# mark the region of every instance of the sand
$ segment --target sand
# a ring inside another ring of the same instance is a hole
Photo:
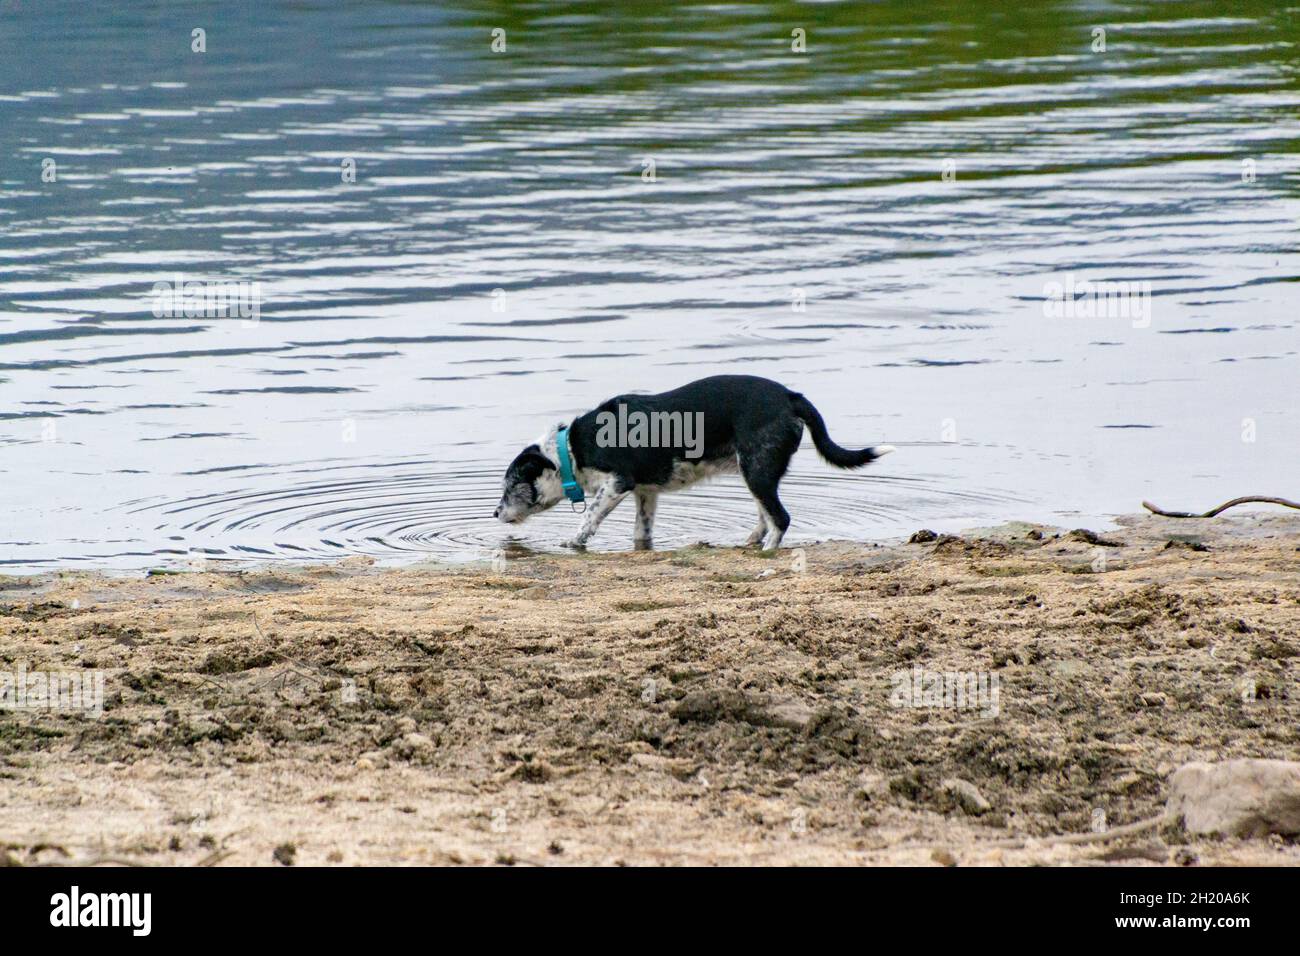
[[[0,711],[0,862],[27,864],[114,860],[153,865],[562,864],[1300,864],[1295,841],[1190,838],[1171,820],[1140,833],[1070,845],[1054,837],[1103,832],[1162,814],[1169,774],[1185,761],[1251,756],[1300,760],[1300,517],[1241,512],[1211,520],[1128,518],[1099,536],[1022,524],[907,544],[828,543],[772,554],[703,545],[671,552],[555,555],[515,552],[501,565],[376,568],[356,559],[328,566],[115,577],[83,573],[0,580],[0,671],[102,673],[104,712]],[[974,697],[928,695],[945,674],[969,674]]]

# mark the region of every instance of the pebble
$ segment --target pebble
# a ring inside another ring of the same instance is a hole
[[[959,778],[949,778],[941,782],[941,786],[944,792],[951,794],[967,815],[979,815],[991,810],[991,804],[973,783]]]

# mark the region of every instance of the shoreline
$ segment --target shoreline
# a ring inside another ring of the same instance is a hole
[[[0,790],[0,854],[19,864],[110,858],[180,866],[218,858],[238,864],[526,863],[1089,864],[1300,863],[1300,845],[1276,839],[1220,840],[1186,836],[1173,824],[1091,843],[1053,844],[1052,838],[1138,823],[1162,812],[1168,776],[1185,762],[1247,756],[1300,760],[1300,515],[1247,512],[1207,520],[1126,516],[1100,534],[1016,523],[906,544],[820,543],[770,554],[704,545],[663,552],[510,553],[503,572],[479,563],[371,567],[368,560],[130,577],[79,570],[0,580],[0,670],[103,675],[103,716],[44,710],[0,711],[0,772],[15,785]],[[940,674],[938,696],[900,679]],[[944,697],[942,674],[975,677]]]
[[[495,551],[508,551],[512,557],[572,555],[572,550],[559,543],[572,536],[575,525],[561,528],[530,523],[517,536],[506,537],[495,547],[485,543],[446,552],[397,551],[386,553],[343,552],[338,556],[318,555],[305,559],[299,554],[273,556],[235,555],[229,550],[210,552],[196,548],[191,558],[181,551],[134,554],[135,561],[125,562],[122,555],[106,555],[48,560],[0,564],[0,591],[16,582],[37,581],[57,576],[84,575],[127,579],[153,574],[167,575],[192,573],[191,561],[206,561],[206,570],[217,572],[304,571],[319,567],[354,566],[382,569],[483,567]],[[1016,528],[1070,529],[1083,525],[1104,534],[1122,526],[1122,522],[1139,515],[1112,513],[1088,515],[1081,513],[1054,513],[1045,508],[1042,520],[1014,518],[981,520],[961,518],[934,519],[926,526],[939,534],[964,535],[994,533]],[[815,537],[804,540],[794,525],[781,547],[785,550],[826,545],[857,545],[863,547],[890,547],[906,543],[919,525],[907,521],[868,535]],[[629,517],[616,512],[589,546],[588,553],[610,555],[632,551],[632,525],[618,526],[618,521]],[[729,529],[713,529],[714,542],[692,534],[660,545],[660,550],[677,550],[703,543],[716,548],[740,547],[750,528],[738,525]],[[545,515],[532,521],[547,521],[554,516]],[[702,525],[700,535],[710,532]]]

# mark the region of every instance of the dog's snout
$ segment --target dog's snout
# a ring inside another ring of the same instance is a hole
[[[495,518],[499,518],[500,514],[500,506],[498,506],[494,509],[493,516]]]

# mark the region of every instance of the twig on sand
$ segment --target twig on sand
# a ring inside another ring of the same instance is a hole
[[[1174,518],[1211,518],[1230,508],[1247,503],[1268,503],[1296,509],[1300,509],[1300,503],[1283,498],[1267,496],[1245,496],[1233,499],[1204,513],[1199,514],[1187,512],[1167,511],[1148,501],[1142,501],[1143,508],[1157,515]]]
[[[1099,832],[1070,834],[1052,837],[1036,837],[1028,836],[978,843],[974,849],[1004,848],[1011,849],[1025,848],[1030,845],[1043,846],[1062,844],[1078,845],[1103,842],[1136,834],[1155,828],[1167,819],[1164,814]],[[947,849],[949,844],[903,844],[901,848],[908,849]]]
[[[1109,829],[1103,832],[1094,832],[1079,834],[1072,834],[1037,840],[1040,844],[1085,844],[1101,842],[1142,832],[1156,827],[1166,819],[1166,815],[1160,815],[1148,819]]]
[[[81,859],[74,859],[63,846],[48,840],[34,841],[22,841],[0,838],[0,865],[12,865],[42,868],[75,867],[90,867],[102,865],[112,865],[132,867],[146,867],[155,865],[147,862],[109,854],[101,854]],[[22,862],[6,851],[11,850],[16,851],[25,847],[29,855],[45,850],[57,850],[66,860],[50,860],[27,863]]]
[[[114,855],[100,855],[80,860],[56,861],[31,864],[38,867],[64,867],[81,868],[105,865],[129,867],[153,867],[157,864]],[[207,855],[192,865],[198,867],[210,867],[233,855],[234,850],[220,850]]]
[[[79,868],[93,867],[104,865],[140,868],[154,867],[155,864],[118,856],[108,855],[100,855],[84,859],[78,860],[44,862],[30,865],[38,867],[58,868],[62,867]]]

